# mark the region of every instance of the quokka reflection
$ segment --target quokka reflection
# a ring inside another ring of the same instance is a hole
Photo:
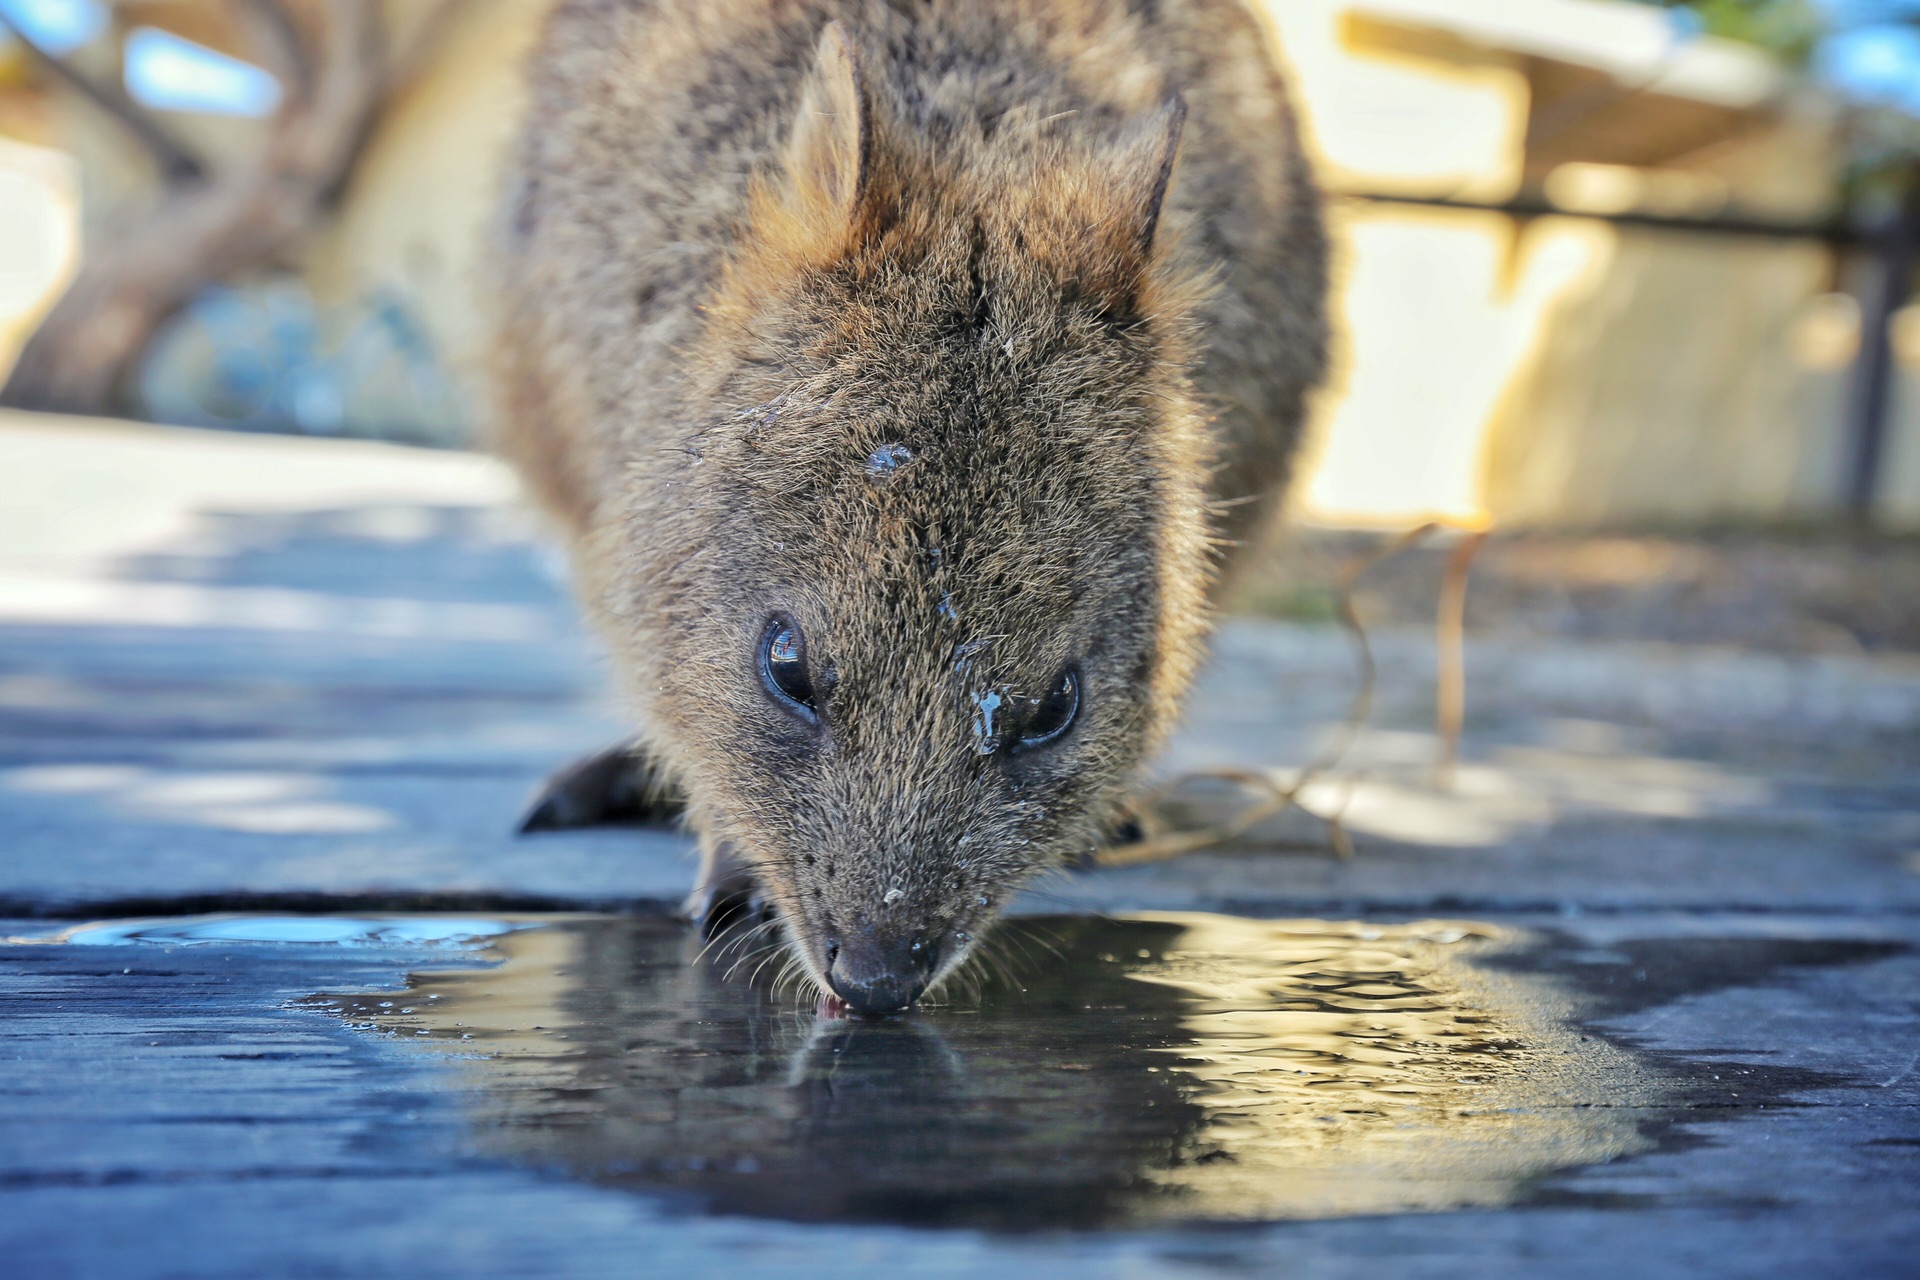
[[[450,1057],[465,1078],[478,1150],[650,1193],[684,1196],[709,1210],[807,1220],[866,1220],[1015,1229],[1320,1216],[1508,1204],[1546,1173],[1643,1149],[1631,1109],[1581,1104],[1654,1099],[1660,1088],[1621,1052],[1571,1033],[1559,1020],[1554,992],[1482,973],[1467,957],[1516,941],[1500,931],[1452,924],[1385,926],[1167,915],[1008,921],[1003,949],[1020,979],[983,981],[977,996],[881,1023],[823,1019],[779,993],[726,977],[727,960],[701,958],[684,925],[647,918],[571,918],[503,936],[498,968],[414,974],[405,995],[315,996],[314,1001],[362,1029],[395,1032],[397,1043]]]

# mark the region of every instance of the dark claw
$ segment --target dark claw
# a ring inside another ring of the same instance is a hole
[[[677,786],[667,779],[644,746],[636,743],[627,743],[567,765],[549,778],[519,827],[521,834],[602,826],[673,826],[684,816],[685,801]]]
[[[1100,851],[1140,843],[1146,839],[1145,832],[1139,820],[1130,814],[1123,814],[1108,827],[1099,845],[1074,855],[1066,864],[1069,870],[1084,871],[1095,869],[1101,865]]]

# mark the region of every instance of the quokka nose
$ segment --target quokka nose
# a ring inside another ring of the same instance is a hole
[[[938,947],[932,944],[917,944],[911,940],[885,944],[873,939],[853,938],[829,947],[827,978],[835,994],[855,1012],[869,1014],[893,1012],[907,1007],[924,992],[935,967]]]

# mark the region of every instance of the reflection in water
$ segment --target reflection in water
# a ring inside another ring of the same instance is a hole
[[[1514,944],[1510,931],[1442,923],[1383,926],[1158,914],[1113,921],[1073,918],[1009,922],[1000,936],[1026,982],[887,1022],[826,1020],[696,959],[685,927],[663,919],[577,918],[499,936],[497,968],[414,974],[406,994],[315,996],[312,1001],[355,1026],[451,1059],[462,1073],[479,1150],[600,1182],[686,1197],[711,1210],[813,1220],[844,1219],[1023,1228],[1322,1216],[1509,1204],[1546,1173],[1645,1149],[1631,1102],[1657,1102],[1661,1087],[1621,1052],[1566,1028],[1552,988],[1471,966],[1467,957]]]
[[[239,942],[282,943],[352,947],[467,947],[531,925],[521,922],[446,916],[399,917],[285,916],[226,914],[102,922],[71,927],[49,936],[0,939],[7,944],[34,943],[115,946],[139,943],[173,946],[223,945]]]

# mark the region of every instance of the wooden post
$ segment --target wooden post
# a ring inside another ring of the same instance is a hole
[[[1910,177],[1901,210],[1868,239],[1872,258],[1862,299],[1860,343],[1850,382],[1845,421],[1844,515],[1850,524],[1863,529],[1872,525],[1880,471],[1885,453],[1893,383],[1892,319],[1909,297],[1920,239],[1920,171],[1918,167]]]

